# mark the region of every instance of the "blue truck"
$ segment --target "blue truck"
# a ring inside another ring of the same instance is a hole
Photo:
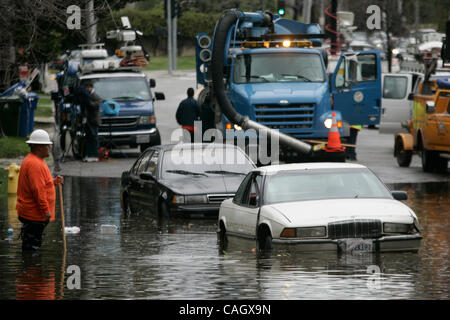
[[[135,148],[139,146],[141,151],[153,145],[159,145],[162,141],[156,124],[155,109],[155,100],[165,100],[164,93],[152,91],[156,84],[154,79],[148,79],[139,66],[121,65],[121,58],[114,56],[108,56],[101,43],[88,46],[86,44],[81,51],[81,59],[68,61],[65,72],[57,77],[59,89],[52,96],[60,111],[59,119],[60,129],[60,144],[62,151],[66,152],[66,133],[70,132],[71,148],[74,157],[81,159],[85,156],[85,139],[84,124],[86,120],[86,115],[77,98],[76,92],[82,88],[86,81],[92,82],[94,87],[102,102],[101,115],[101,122],[98,133],[99,143],[109,149],[124,146]],[[111,112],[111,106],[115,111]]]
[[[283,18],[275,14],[259,12],[252,13],[235,10],[229,10],[223,14],[216,26],[212,38],[204,32],[196,36],[196,84],[205,86],[199,95],[199,102],[203,103],[205,97],[209,96],[216,107],[216,128],[224,132],[231,129],[265,128],[278,130],[281,144],[280,157],[286,159],[292,157],[297,161],[314,159],[317,149],[312,147],[322,141],[326,143],[332,122],[332,112],[335,112],[341,138],[349,136],[349,125],[373,125],[379,123],[381,112],[381,64],[379,51],[346,52],[341,55],[332,74],[327,74],[328,55],[323,45],[323,36],[319,24],[307,24]],[[303,143],[297,144],[292,138]],[[329,153],[324,156],[336,156]]]

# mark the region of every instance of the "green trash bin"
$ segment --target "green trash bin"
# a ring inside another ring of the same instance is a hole
[[[21,110],[21,106],[23,102],[21,99],[16,96],[11,97],[0,97],[0,119],[4,134],[8,136],[19,136]]]

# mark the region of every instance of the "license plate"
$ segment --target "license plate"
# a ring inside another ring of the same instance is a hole
[[[137,144],[144,143],[149,143],[150,141],[150,136],[148,135],[138,135],[136,138],[136,142]]]
[[[338,241],[338,244],[341,251],[350,253],[357,252],[373,252],[374,250],[374,245],[372,240],[361,239],[355,238],[357,239],[342,239]]]

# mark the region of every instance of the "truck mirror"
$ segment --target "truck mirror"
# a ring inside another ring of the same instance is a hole
[[[430,101],[427,101],[426,104],[426,113],[429,114],[435,113],[435,106],[434,102]]]
[[[156,83],[155,79],[149,79],[149,84],[151,88],[152,88],[156,87]]]
[[[411,94],[410,92],[407,99],[410,101],[413,101],[414,99],[414,93],[411,92]]]
[[[156,92],[154,93],[155,95],[156,100],[165,100],[165,96],[164,93],[160,92]]]

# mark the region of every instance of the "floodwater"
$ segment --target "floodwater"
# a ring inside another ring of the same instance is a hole
[[[390,185],[391,189],[408,191],[409,197],[407,203],[418,215],[424,238],[419,252],[365,254],[355,255],[332,253],[298,253],[275,250],[269,254],[257,254],[254,241],[232,240],[225,252],[216,244],[216,220],[179,220],[163,223],[143,213],[126,216],[121,211],[119,200],[120,179],[106,178],[66,178],[63,193],[66,226],[78,226],[82,231],[78,234],[67,234],[67,251],[64,255],[58,204],[56,221],[48,225],[40,253],[22,255],[19,236],[21,226],[14,208],[15,198],[0,197],[0,299],[377,299],[450,299],[450,262],[449,255],[450,233],[450,183],[437,183]],[[118,232],[107,234],[101,232],[101,224],[111,224],[120,227]],[[14,228],[14,236],[8,237],[8,228]]]

